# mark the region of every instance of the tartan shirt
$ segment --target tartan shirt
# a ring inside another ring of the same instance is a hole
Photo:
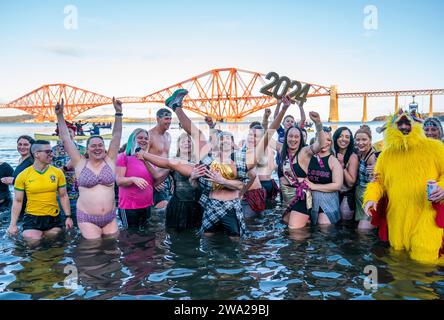
[[[247,232],[246,226],[245,222],[241,203],[240,199],[236,199],[229,201],[223,201],[209,198],[204,209],[201,230],[200,228],[199,234],[202,235],[214,225],[219,222],[221,218],[225,216],[229,210],[234,210],[239,224],[240,237],[245,237]]]

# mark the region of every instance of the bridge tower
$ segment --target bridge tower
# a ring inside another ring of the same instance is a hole
[[[363,114],[362,121],[363,123],[367,122],[367,95],[364,95],[363,106]]]
[[[338,100],[337,86],[336,85],[332,85],[330,89],[330,106],[329,117],[328,121],[331,122],[339,122]]]

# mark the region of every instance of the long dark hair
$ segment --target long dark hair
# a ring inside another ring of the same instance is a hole
[[[335,132],[333,136],[333,140],[334,148],[335,153],[338,154],[340,150],[339,146],[337,142],[340,136],[343,131],[348,131],[350,135],[350,143],[346,150],[344,157],[344,163],[346,166],[351,156],[354,152],[354,139],[353,135],[351,131],[348,127],[339,127]]]
[[[25,139],[26,140],[30,143],[31,147],[30,146],[29,152],[31,159],[34,159],[34,156],[32,152],[31,151],[32,146],[35,142],[35,140],[31,137],[27,135],[21,135],[17,140],[17,145],[18,143],[21,139]]]
[[[293,128],[298,130],[300,134],[300,141],[299,146],[296,152],[296,157],[302,148],[306,146],[303,136],[302,130],[297,126],[293,126],[286,130],[284,141],[283,145],[282,145],[280,161],[279,165],[280,169],[282,169],[284,161],[288,156],[288,145],[287,141],[289,132],[293,129]]]

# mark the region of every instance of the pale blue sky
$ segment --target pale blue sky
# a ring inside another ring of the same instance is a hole
[[[339,0],[298,1],[292,0],[258,1],[184,1],[174,0],[152,1],[86,1],[42,1],[0,1],[0,102],[12,100],[44,84],[63,82],[110,96],[145,95],[214,68],[233,67],[266,73],[272,70],[295,79],[329,86],[337,83],[340,92],[376,90],[443,88],[444,63],[443,59],[444,1],[409,1],[387,0],[383,1]],[[346,120],[361,119],[361,101],[340,100],[340,117]],[[64,7],[73,4],[78,10],[78,30],[64,29]],[[378,30],[364,29],[364,8],[373,4],[378,10]],[[387,112],[393,108],[393,100],[374,99],[369,101],[369,116]],[[327,117],[328,99],[308,100],[307,109],[317,105],[323,117]],[[437,96],[434,102],[435,110],[444,111],[444,99]],[[419,103],[424,102],[423,109],[428,110],[428,99],[419,97]],[[400,104],[408,103],[410,99],[401,99]],[[141,111],[148,106],[132,107]]]

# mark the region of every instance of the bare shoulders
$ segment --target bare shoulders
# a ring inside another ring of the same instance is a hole
[[[367,161],[368,166],[369,165],[372,165],[376,163],[377,157],[376,159],[376,154],[374,153],[372,153]]]
[[[328,160],[329,166],[331,170],[339,168],[341,170],[342,170],[342,166],[337,158],[332,154],[329,158]]]
[[[350,163],[358,164],[359,162],[359,158],[357,154],[356,153],[352,153],[349,160]]]

